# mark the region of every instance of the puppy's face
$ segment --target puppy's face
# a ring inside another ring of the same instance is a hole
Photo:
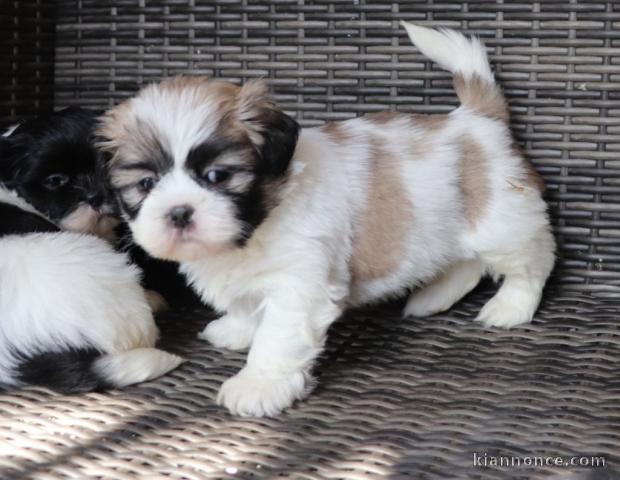
[[[106,113],[98,130],[102,148],[110,153],[108,169],[110,182],[137,243],[155,257],[180,261],[197,259],[243,246],[277,202],[278,191],[285,178],[296,143],[299,128],[296,122],[274,106],[263,82],[249,82],[242,87],[200,77],[178,77],[144,88],[138,95]]]
[[[24,122],[0,138],[0,182],[20,196],[36,209],[63,229],[109,237],[117,221],[111,217],[113,203],[105,196],[103,162],[95,148],[92,133],[95,122],[94,114],[78,108],[69,108],[47,116]]]

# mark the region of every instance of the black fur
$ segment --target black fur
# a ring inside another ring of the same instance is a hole
[[[188,154],[184,167],[197,177],[201,177],[204,171],[210,163],[223,153],[238,150],[243,150],[245,146],[224,138],[219,137],[216,133],[206,141],[193,147]]]
[[[252,121],[262,124],[264,143],[260,149],[250,143],[249,139],[245,142],[233,141],[225,137],[226,133],[225,128],[221,128],[224,136],[220,137],[216,134],[190,151],[185,162],[185,167],[194,179],[204,187],[217,189],[221,194],[229,196],[235,205],[237,219],[241,221],[245,228],[235,242],[239,247],[243,247],[254,231],[266,218],[269,210],[267,198],[272,182],[286,174],[295,149],[299,133],[299,125],[294,119],[282,112],[271,108],[260,109],[260,115]],[[202,177],[209,164],[225,152],[235,152],[252,158],[245,167],[230,168],[232,174],[241,170],[250,171],[255,178],[244,192],[228,192],[225,183],[221,186],[209,186]],[[131,219],[138,213],[126,209]]]
[[[24,211],[20,208],[10,204],[0,203],[0,238],[5,235],[18,234],[38,233],[45,232],[57,232],[61,230],[58,227],[44,218],[36,214]]]
[[[177,306],[200,305],[201,301],[193,289],[188,286],[183,275],[178,270],[178,263],[154,258],[150,256],[140,247],[133,242],[128,224],[124,223],[117,227],[117,234],[120,239],[118,247],[120,250],[128,253],[132,262],[140,267],[143,273],[142,278],[142,284],[144,288],[156,291],[165,297],[170,306]]]
[[[264,109],[262,116],[258,119],[264,126],[264,130],[263,135],[265,140],[263,145],[261,151],[265,173],[273,177],[278,177],[284,175],[287,171],[296,146],[300,128],[298,123],[294,119],[283,112],[273,109]]]
[[[104,166],[94,145],[92,133],[95,125],[96,113],[78,108],[68,108],[50,115],[30,120],[20,125],[7,137],[0,137],[0,182],[16,192],[38,211],[53,221],[58,221],[70,214],[81,203],[88,203],[99,209],[104,202],[109,205],[109,196],[105,190]],[[55,175],[61,175],[68,179],[67,183],[52,191],[46,184],[46,180]]]
[[[102,354],[94,348],[81,348],[79,349],[69,349],[56,352],[46,352],[29,356],[17,355],[21,358],[15,376],[20,382],[32,385],[46,387],[59,393],[68,394],[102,390],[114,387],[102,379],[92,370],[93,362]]]
[[[264,221],[268,214],[268,210],[265,199],[265,194],[259,181],[254,183],[250,189],[243,194],[230,194],[231,198],[236,208],[236,218],[243,223],[244,229],[240,234],[235,241],[236,246],[243,247],[247,242],[256,228]]]
[[[122,170],[148,170],[161,176],[167,172],[173,167],[174,163],[172,156],[169,152],[165,150],[161,144],[156,142],[157,151],[149,152],[148,157],[141,161],[134,163],[123,164],[115,167]],[[109,162],[109,158],[103,157],[106,158],[106,162]]]
[[[117,199],[118,205],[122,211],[126,214],[129,220],[135,220],[140,210],[141,202],[136,205],[131,205],[125,201],[120,194]]]

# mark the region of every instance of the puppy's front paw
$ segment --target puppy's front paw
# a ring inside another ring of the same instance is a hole
[[[218,319],[211,321],[203,331],[197,336],[206,340],[214,346],[220,348],[234,350],[244,350],[250,347],[256,328],[255,322],[250,319],[241,319],[227,314]]]
[[[511,328],[520,325],[530,323],[532,319],[533,312],[524,307],[520,302],[512,301],[505,296],[498,295],[488,301],[483,307],[474,321],[483,323],[487,327]]]
[[[302,372],[297,372],[280,376],[265,376],[254,370],[250,370],[246,366],[237,374],[224,382],[218,394],[217,403],[225,407],[234,415],[258,417],[267,416],[275,416],[294,402],[305,397],[311,389],[309,377]]]

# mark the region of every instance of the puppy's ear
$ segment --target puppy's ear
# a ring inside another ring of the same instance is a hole
[[[242,86],[239,93],[238,112],[240,120],[246,125],[251,140],[260,150],[268,173],[275,176],[279,176],[285,173],[292,158],[296,145],[300,128],[297,122],[276,107],[269,93],[266,83],[260,80],[250,80]]]

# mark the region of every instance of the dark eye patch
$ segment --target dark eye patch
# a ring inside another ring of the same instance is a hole
[[[173,167],[174,161],[172,156],[162,145],[157,139],[147,136],[134,143],[130,152],[121,153],[118,159],[113,162],[109,171],[114,175],[115,172],[131,172],[132,170],[147,171],[154,173],[161,177]]]
[[[239,147],[238,145],[228,140],[220,138],[216,138],[214,139],[210,139],[192,148],[188,154],[186,161],[186,167],[191,170],[195,171],[202,170],[225,151],[229,151]]]
[[[251,165],[251,160],[248,154],[248,145],[241,142],[234,142],[230,140],[216,137],[208,140],[194,147],[189,153],[186,160],[185,167],[196,175],[201,176],[206,172],[207,168],[219,158],[226,156],[230,156],[231,158],[238,157],[238,161],[231,164],[227,162],[220,166],[231,171],[248,169]]]

